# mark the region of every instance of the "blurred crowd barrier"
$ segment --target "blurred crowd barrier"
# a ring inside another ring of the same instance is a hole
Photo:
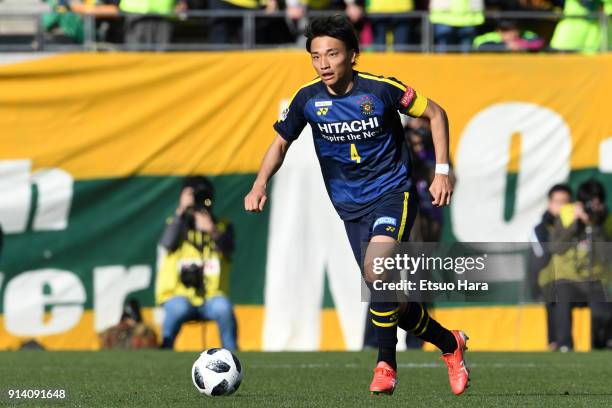
[[[449,2],[438,1],[422,2],[406,1],[408,9],[399,11],[371,6],[358,6],[358,13],[342,5],[328,8],[307,7],[296,14],[295,9],[259,6],[251,8],[233,6],[234,1],[213,0],[222,5],[228,2],[229,6],[210,7],[199,5],[171,8],[165,13],[133,13],[117,0],[83,1],[50,0],[46,2],[31,0],[21,3],[14,0],[0,1],[0,51],[41,51],[74,50],[102,51],[115,50],[146,51],[230,50],[272,48],[303,48],[304,40],[302,34],[310,18],[346,12],[352,19],[359,34],[362,48],[367,51],[442,52],[607,52],[611,44],[610,16],[612,12],[612,3],[595,0],[539,1],[522,1],[514,5],[506,5],[504,1],[492,2],[456,0],[453,4],[464,3],[465,11],[434,10]]]

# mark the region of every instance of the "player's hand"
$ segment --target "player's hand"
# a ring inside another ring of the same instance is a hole
[[[252,190],[248,193],[244,200],[245,206],[245,210],[251,212],[260,212],[262,211],[267,200],[267,195],[264,187],[257,186],[253,186]]]
[[[453,189],[452,184],[448,176],[443,174],[436,173],[433,181],[430,186],[429,190],[433,198],[432,205],[439,207],[446,205],[450,205]]]

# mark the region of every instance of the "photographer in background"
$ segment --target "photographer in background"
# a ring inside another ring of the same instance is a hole
[[[572,199],[572,192],[570,188],[567,184],[556,184],[549,189],[547,196],[547,208],[542,217],[540,222],[532,229],[529,239],[531,245],[528,260],[528,268],[527,283],[530,294],[532,300],[541,299],[542,297],[541,289],[538,284],[539,275],[551,261],[551,254],[549,248],[550,235],[555,226],[555,222],[559,215],[562,208],[570,203]],[[554,302],[546,302],[548,348],[552,351],[557,350],[556,333],[555,325]]]
[[[165,314],[162,328],[163,348],[173,348],[174,342],[183,323],[192,320],[213,320],[218,324],[223,347],[232,350],[236,350],[237,325],[232,305],[227,297],[229,282],[230,259],[234,248],[234,235],[232,225],[226,221],[216,219],[213,214],[213,206],[214,192],[212,184],[207,178],[199,176],[185,178],[177,209],[173,217],[169,219],[159,244],[167,250],[160,264],[156,285],[156,302],[163,306]]]
[[[602,184],[594,180],[588,180],[580,185],[577,191],[577,202],[563,206],[555,220],[553,228],[550,232],[550,243],[551,261],[542,271],[539,277],[539,283],[546,297],[556,301],[553,309],[557,346],[560,351],[568,351],[573,349],[572,332],[572,307],[586,304],[591,308],[591,333],[592,347],[597,349],[612,346],[609,342],[612,335],[612,304],[607,302],[608,288],[610,281],[610,259],[612,254],[603,247],[602,243],[609,242],[612,235],[612,220],[605,203],[605,192]]]

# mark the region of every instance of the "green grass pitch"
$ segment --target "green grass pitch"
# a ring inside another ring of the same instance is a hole
[[[238,353],[244,369],[244,380],[238,392],[230,397],[210,398],[199,394],[191,383],[190,368],[198,353],[178,353],[161,351],[109,352],[0,352],[0,406],[149,407],[292,407],[296,406],[311,407],[440,407],[564,407],[569,406],[612,407],[612,352],[574,353],[468,353],[466,358],[472,370],[472,385],[463,396],[453,396],[448,385],[446,370],[436,353],[415,351],[398,353],[399,386],[393,396],[369,397],[368,387],[375,358],[375,352],[317,353]],[[7,389],[26,389],[30,388],[65,389],[68,395],[66,401],[8,400]]]

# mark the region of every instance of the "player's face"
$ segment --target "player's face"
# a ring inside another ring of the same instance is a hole
[[[321,79],[329,88],[333,88],[337,85],[352,80],[352,66],[355,61],[356,55],[354,50],[348,51],[345,45],[341,40],[327,36],[323,36],[314,38],[311,43],[311,57],[313,66]]]

